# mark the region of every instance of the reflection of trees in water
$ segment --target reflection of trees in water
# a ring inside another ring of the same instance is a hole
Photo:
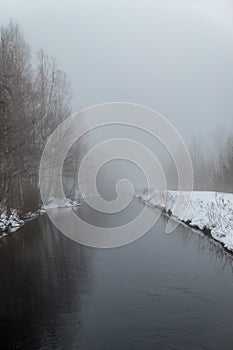
[[[89,268],[89,262],[86,258],[89,250],[71,241],[59,232],[44,215],[38,220],[30,222],[23,228],[19,234],[2,241],[0,248],[0,298],[1,302],[0,309],[0,331],[3,335],[2,340],[3,348],[37,348],[46,344],[51,348],[57,344],[77,344],[81,325],[80,311],[82,306],[80,298],[88,292],[87,276]]]
[[[213,239],[213,238],[208,236],[202,232],[198,230],[192,229],[185,224],[181,223],[175,231],[182,235],[182,240],[185,244],[195,241],[198,247],[199,253],[203,255],[207,253],[210,258],[210,261],[214,263],[215,265],[219,265],[219,268],[223,270],[225,267],[229,267],[233,270],[233,255],[229,252],[227,252],[221,244]],[[167,222],[167,215],[162,215],[163,221]]]

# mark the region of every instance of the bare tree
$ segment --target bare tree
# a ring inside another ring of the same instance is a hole
[[[0,203],[6,207],[15,207],[23,211],[31,209],[39,205],[38,173],[40,160],[46,141],[51,133],[71,112],[70,106],[71,90],[64,73],[58,69],[55,59],[47,56],[42,49],[38,54],[38,61],[36,69],[33,69],[31,63],[30,50],[17,24],[11,23],[7,26],[0,28],[0,121],[1,125],[0,132],[0,178],[1,182],[0,191]],[[52,160],[50,177],[52,182],[55,170],[56,159]]]

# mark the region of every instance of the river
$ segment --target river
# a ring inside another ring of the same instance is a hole
[[[142,238],[126,246],[113,249],[98,249],[82,246],[70,240],[58,231],[45,215],[27,223],[18,231],[0,240],[0,332],[2,349],[39,349],[122,350],[126,349],[143,350],[149,349],[194,350],[233,350],[233,290],[232,257],[218,244],[207,237],[181,224],[172,234],[165,234],[166,217],[162,216],[154,227]],[[126,220],[142,209],[143,204],[135,199],[126,212],[112,217],[112,223]],[[108,219],[104,215],[97,217],[84,205],[78,210],[81,217],[97,220],[99,226],[105,226]],[[154,216],[154,208],[147,208]]]

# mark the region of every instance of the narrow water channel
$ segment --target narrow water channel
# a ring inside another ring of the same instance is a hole
[[[194,350],[233,350],[233,259],[222,247],[208,238],[181,225],[170,235],[164,234],[167,218],[163,216],[147,234],[132,244],[114,249],[96,249],[82,246],[68,239],[53,226],[46,215],[27,223],[24,227],[10,236],[0,240],[0,330],[2,349],[39,349],[122,350],[126,349],[143,350],[149,349]],[[140,210],[143,204],[135,200],[126,212],[112,218],[112,223],[132,217]],[[79,215],[91,221],[97,220],[99,226],[105,226],[109,218],[95,216],[85,205],[79,209]],[[154,208],[147,207],[153,216]]]

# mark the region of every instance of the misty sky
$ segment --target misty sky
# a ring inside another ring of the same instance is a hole
[[[188,0],[87,0],[83,1],[77,0],[0,0],[0,24],[7,24],[11,18],[20,25],[31,48],[35,59],[36,50],[43,48],[47,53],[56,57],[59,65],[66,73],[72,84],[73,96],[73,111],[95,104],[112,101],[126,101],[150,106],[166,116],[177,128],[186,139],[193,134],[205,136],[206,132],[210,135],[218,127],[233,131],[233,5],[233,1],[215,0],[208,1]]]

